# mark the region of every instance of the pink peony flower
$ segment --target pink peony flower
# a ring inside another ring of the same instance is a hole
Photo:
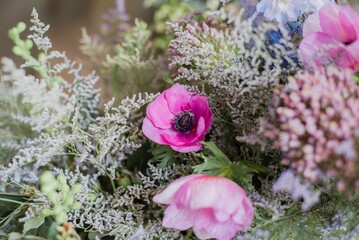
[[[221,240],[226,240],[231,239],[240,231],[247,231],[251,226],[254,216],[254,211],[250,200],[246,195],[245,191],[234,182],[223,177],[217,177],[198,174],[194,174],[177,179],[173,182],[162,192],[153,197],[153,201],[163,204],[169,204],[164,214],[163,227],[185,230],[192,227],[195,234],[199,239],[206,239],[213,238]]]
[[[165,91],[159,96],[147,107],[146,112],[147,114],[143,122],[142,130],[144,135],[156,143],[169,146],[176,151],[185,153],[199,150],[203,146],[200,142],[204,140],[206,132],[210,128],[212,121],[212,113],[209,107],[206,97],[193,94],[189,92],[179,84],[175,84],[170,88]]]
[[[340,67],[349,68],[355,71],[359,69],[359,16],[349,5],[345,6],[340,6],[333,3],[329,3],[322,7],[319,12],[308,17],[304,24],[303,31],[303,39],[299,47],[299,54],[303,62],[307,64],[312,62],[317,66],[325,65],[325,62],[329,59]]]

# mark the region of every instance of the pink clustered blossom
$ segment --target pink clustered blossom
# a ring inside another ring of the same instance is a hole
[[[158,203],[169,205],[164,213],[163,226],[180,230],[185,230],[192,228],[196,236],[200,239],[209,239],[214,238],[220,240],[231,240],[240,231],[247,231],[251,226],[254,216],[254,211],[250,200],[246,195],[245,191],[234,182],[223,177],[217,177],[198,174],[194,174],[177,179],[173,182],[163,191],[155,196],[153,200]]]
[[[329,3],[322,7],[319,12],[311,15],[308,18],[305,22],[303,28],[303,39],[299,47],[298,52],[303,62],[308,65],[314,64],[316,66],[328,65],[328,61],[342,68],[349,68],[356,72],[359,68],[359,16],[349,5],[345,6],[340,6],[333,3]]]
[[[205,96],[196,95],[188,91],[182,86],[179,84],[175,84],[160,95],[151,103],[148,106],[146,110],[146,116],[143,122],[142,130],[145,136],[155,142],[162,145],[169,145],[173,150],[184,153],[197,151],[201,149],[203,144],[199,143],[204,140],[206,133],[210,127],[212,122],[212,111],[210,110],[208,102]]]
[[[337,188],[342,191],[359,187],[359,181],[358,177],[359,167],[358,158],[354,148],[354,134],[359,122],[359,88],[355,83],[350,70],[345,71],[331,67],[312,73],[304,72],[291,79],[286,87],[276,90],[274,99],[267,118],[264,122],[265,136],[273,141],[275,147],[280,149],[284,156],[283,163],[290,166],[312,182],[323,181],[332,178],[336,179]],[[342,149],[351,149],[351,154],[346,150]]]

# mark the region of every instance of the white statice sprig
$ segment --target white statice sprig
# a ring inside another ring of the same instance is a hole
[[[311,185],[308,183],[302,183],[301,178],[295,175],[292,170],[285,170],[273,185],[273,191],[276,192],[284,191],[289,192],[294,200],[298,200],[303,199],[302,211],[307,211],[314,205],[319,202],[321,191],[316,191],[311,189]]]

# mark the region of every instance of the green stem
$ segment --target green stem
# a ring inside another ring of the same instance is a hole
[[[113,90],[115,98],[115,102],[117,106],[120,102],[120,80],[119,75],[120,71],[120,67],[119,65],[115,65],[114,67],[112,76]]]

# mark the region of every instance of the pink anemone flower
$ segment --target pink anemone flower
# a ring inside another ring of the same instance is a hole
[[[319,12],[308,17],[303,26],[303,38],[298,51],[303,62],[307,64],[313,63],[317,66],[325,65],[328,59],[339,67],[351,69],[354,71],[358,70],[359,66],[359,16],[349,5],[345,6],[340,6],[333,3],[328,3],[321,8]]]
[[[157,203],[170,205],[165,210],[163,222],[163,227],[185,230],[192,228],[195,235],[200,239],[206,239],[213,238],[221,240],[228,240],[233,238],[240,231],[247,231],[251,226],[254,216],[253,205],[243,189],[235,183],[227,178],[210,176],[199,174],[194,174],[177,179],[173,182],[162,192],[154,196],[153,201]]]
[[[179,84],[175,84],[160,95],[151,103],[148,106],[146,110],[146,116],[143,122],[142,130],[145,136],[155,142],[162,145],[168,145],[176,151],[186,153],[200,150],[203,146],[200,142],[204,140],[206,132],[210,128],[212,121],[212,114],[207,100],[205,96],[199,96],[188,91]]]

